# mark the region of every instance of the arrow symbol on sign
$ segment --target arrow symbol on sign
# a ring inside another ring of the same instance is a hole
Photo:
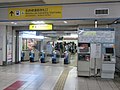
[[[9,14],[12,16],[14,13],[12,10]]]

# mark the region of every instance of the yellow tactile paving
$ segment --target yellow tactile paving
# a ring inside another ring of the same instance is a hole
[[[64,88],[65,83],[70,70],[73,68],[68,68],[64,69],[64,70],[61,75],[56,84],[53,90],[63,90]]]

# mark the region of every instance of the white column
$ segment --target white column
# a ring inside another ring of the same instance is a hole
[[[12,56],[13,60],[13,64],[15,61],[15,54],[16,56],[15,52],[16,42],[16,34],[14,29],[13,31],[13,56],[12,54],[13,58]]]
[[[7,60],[7,64],[11,64],[13,61],[13,37],[12,26],[7,26],[7,31],[6,29],[7,33],[6,31],[7,35],[6,39],[7,37],[7,43],[6,41],[7,47],[6,46],[7,49],[7,53],[6,54]]]
[[[3,62],[6,62],[6,26],[0,26],[0,65],[3,65]]]
[[[21,57],[22,47],[22,38],[23,37],[19,36],[19,63],[21,61]]]

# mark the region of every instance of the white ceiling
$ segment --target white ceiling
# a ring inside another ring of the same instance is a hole
[[[42,1],[40,0],[0,0],[0,3],[13,2],[17,2],[30,1]]]
[[[110,1],[119,1],[117,0],[43,0],[46,4],[50,4],[63,3],[74,3],[87,2],[97,2]],[[13,2],[17,2],[30,1],[42,1],[40,0],[0,0],[0,3]]]
[[[43,1],[47,4],[51,4],[62,3],[73,3],[88,2],[95,2],[110,1],[119,1],[117,0],[0,0],[0,3],[15,2],[31,1]],[[51,23],[55,25],[74,25],[83,24],[81,25],[85,24],[83,25],[90,24],[94,24],[94,20],[83,20],[85,21],[81,20],[72,20],[70,21],[71,20],[67,21],[69,23],[66,24],[62,21],[44,21],[47,23]],[[10,22],[0,22],[0,25],[4,25],[17,26],[28,26],[30,23],[30,21],[20,21],[22,22],[18,21],[20,22],[15,22],[18,24],[13,24]],[[98,21],[98,24],[106,24],[111,23],[115,20],[111,20],[107,21],[103,20],[104,21]]]
[[[46,23],[50,23],[54,25],[94,25],[94,20],[67,20],[67,24],[66,22],[65,24],[63,20],[58,21],[56,20],[54,21],[43,21]],[[0,25],[4,25],[15,26],[27,26],[32,23],[30,22],[32,21],[20,21],[16,22],[13,22],[15,23],[9,22],[0,22]],[[115,20],[99,20],[98,23],[100,25],[106,25],[111,23]]]
[[[119,1],[117,0],[45,0],[43,1],[47,3],[47,4],[60,3],[75,3],[88,2],[97,2],[110,1]]]

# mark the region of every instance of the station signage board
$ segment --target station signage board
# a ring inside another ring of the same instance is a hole
[[[62,6],[32,6],[30,7],[18,7],[8,8],[8,16],[9,20],[26,20],[41,19],[47,19],[58,18],[62,18]]]
[[[52,30],[53,29],[53,25],[51,24],[41,24],[39,25],[29,25],[29,30]]]
[[[79,42],[96,43],[114,43],[115,41],[115,32],[113,28],[85,28],[83,29],[78,30]]]

